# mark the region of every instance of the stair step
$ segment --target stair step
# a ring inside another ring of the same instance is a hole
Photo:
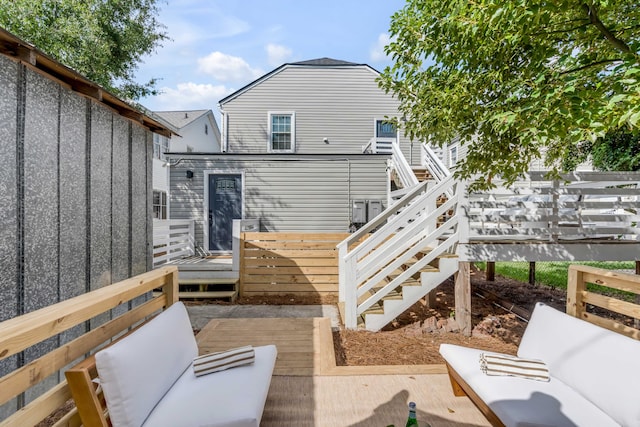
[[[221,278],[180,278],[179,276],[178,283],[181,285],[214,285],[221,284],[238,285],[238,279]]]
[[[178,298],[182,300],[183,299],[228,299],[233,303],[237,298],[237,291],[234,290],[232,291],[182,291],[178,292]],[[154,293],[154,297],[159,295],[162,293]]]
[[[368,314],[384,314],[384,310],[382,306],[377,304],[376,304],[365,310],[362,314],[362,316],[366,316]]]
[[[383,300],[392,299],[401,299],[403,298],[402,293],[396,290],[394,290],[390,292],[384,297],[383,296]],[[371,295],[375,294],[375,292],[379,291],[381,288],[374,288],[369,291]]]
[[[402,287],[407,286],[421,286],[421,281],[418,279],[412,279],[406,281],[401,284]]]

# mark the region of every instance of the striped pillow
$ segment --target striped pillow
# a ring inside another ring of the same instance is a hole
[[[254,363],[255,357],[255,353],[252,346],[244,346],[220,352],[210,353],[194,358],[193,366],[195,375],[200,376],[240,366]]]
[[[543,361],[532,359],[525,359],[503,354],[490,354],[480,353],[480,367],[483,372],[490,376],[513,376],[547,382],[550,380],[549,371],[546,365]]]

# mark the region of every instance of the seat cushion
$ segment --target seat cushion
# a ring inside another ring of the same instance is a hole
[[[640,426],[640,407],[638,400],[637,384],[640,384],[640,341],[630,338],[569,315],[544,304],[538,303],[522,338],[518,353],[520,357],[543,359],[547,364],[552,377],[559,379],[596,405],[622,425]]]
[[[105,397],[113,427],[140,427],[159,401],[191,364],[198,351],[188,314],[183,304],[179,302],[174,304],[134,332],[120,341],[96,353],[96,366]]]
[[[449,344],[441,344],[440,353],[449,364],[493,411],[507,427],[553,426],[558,427],[595,426],[601,427],[620,426],[614,420],[593,404],[560,380],[552,376],[550,382],[544,382],[508,376],[488,376],[481,371],[478,358],[483,351]]]
[[[255,427],[259,426],[268,392],[277,354],[276,346],[271,345],[255,347],[255,362],[249,365],[245,365],[207,375],[196,377],[192,368],[187,369],[158,404],[144,423],[144,427]]]

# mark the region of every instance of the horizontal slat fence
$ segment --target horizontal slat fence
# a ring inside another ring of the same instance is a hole
[[[241,263],[240,292],[241,296],[262,295],[278,295],[293,294],[298,296],[313,295],[338,295],[338,251],[335,247],[350,234],[346,233],[286,233],[252,232],[241,234]]]
[[[470,241],[544,241],[555,242],[563,240],[600,239],[627,241],[640,241],[640,229],[637,225],[640,220],[640,174],[636,172],[578,172],[564,176],[559,180],[549,180],[540,172],[531,172],[530,180],[519,182],[508,188],[501,187],[485,192],[468,194],[468,202],[463,206],[468,226],[468,235],[461,236],[463,242]]]
[[[640,340],[640,331],[637,327],[640,316],[640,305],[630,301],[626,301],[613,292],[594,292],[587,289],[587,285],[591,284],[624,293],[636,294],[635,301],[639,301],[637,297],[640,293],[640,275],[629,274],[581,265],[570,265],[569,270],[567,292],[567,313],[600,326],[636,339]],[[624,323],[604,315],[596,314],[592,308],[597,307],[607,313],[615,313],[628,317],[630,321]]]
[[[194,220],[162,220],[154,219],[153,224],[153,262],[154,268],[180,258],[191,256],[195,255],[195,241]]]

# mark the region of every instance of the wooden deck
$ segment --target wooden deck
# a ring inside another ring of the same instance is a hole
[[[489,423],[468,398],[454,397],[444,365],[434,365],[336,366],[330,320],[326,318],[247,318],[241,319],[212,319],[196,337],[201,353],[222,350],[237,346],[275,344],[278,349],[278,356],[261,426],[279,426],[286,425],[331,427],[403,424],[406,419],[408,401],[416,401],[418,408],[418,418],[427,421],[433,425],[455,427],[468,426],[489,426]]]

